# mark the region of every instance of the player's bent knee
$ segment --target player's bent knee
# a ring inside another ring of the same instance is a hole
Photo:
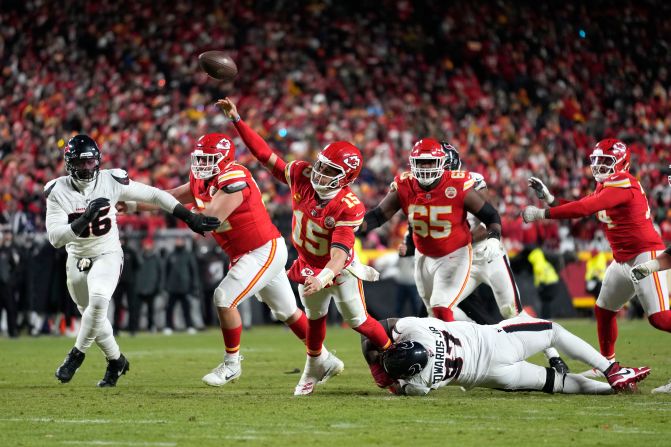
[[[668,332],[671,332],[671,310],[666,311],[658,312],[649,316],[648,319],[651,325],[657,329]]]
[[[506,319],[512,318],[518,315],[518,314],[517,310],[515,306],[511,304],[507,305],[505,305],[500,307],[500,311],[503,318]]]
[[[274,317],[279,321],[283,322],[287,322],[295,313],[297,309],[297,307],[296,306],[293,310],[291,309],[271,309],[271,312]]]
[[[362,315],[364,316],[355,316],[347,318],[343,317],[346,323],[352,328],[356,328],[363,324],[367,319],[367,315]]]
[[[215,289],[213,296],[213,301],[216,307],[221,308],[230,308],[230,304],[227,301],[227,297],[225,292],[221,287],[220,289],[219,287]]]

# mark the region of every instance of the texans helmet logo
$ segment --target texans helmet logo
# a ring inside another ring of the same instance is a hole
[[[344,164],[345,164],[352,169],[355,169],[359,167],[361,162],[359,157],[356,155],[350,155],[352,156],[345,157],[343,160]]]

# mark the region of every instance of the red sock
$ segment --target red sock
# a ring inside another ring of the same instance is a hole
[[[300,317],[294,322],[287,325],[297,337],[304,343],[306,342],[307,333],[308,329],[308,321],[305,313],[301,311]]]
[[[439,319],[443,321],[447,322],[456,321],[454,320],[453,311],[450,309],[445,307],[439,306],[437,306],[432,308],[435,318]]]
[[[307,319],[307,328],[306,341],[308,355],[315,357],[319,356],[322,350],[323,344],[326,334],[326,321],[327,315],[315,320]]]
[[[391,341],[382,325],[376,320],[368,315],[366,321],[357,327],[353,328],[353,329],[366,337],[377,347],[385,350],[391,345]]]
[[[221,328],[225,344],[226,349],[226,353],[233,354],[239,351],[242,329],[242,325],[231,329]]]
[[[600,347],[601,354],[610,360],[615,357],[615,344],[618,334],[618,328],[616,318],[617,312],[608,310],[595,305],[595,316],[597,324],[597,331]]]
[[[656,328],[663,331],[671,332],[671,310],[667,310],[665,311],[658,312],[649,316],[648,319],[651,325]]]

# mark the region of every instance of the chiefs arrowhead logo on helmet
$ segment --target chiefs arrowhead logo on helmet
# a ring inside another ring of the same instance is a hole
[[[332,198],[338,190],[352,183],[358,176],[360,172],[363,158],[358,148],[349,142],[337,141],[326,146],[319,155],[312,169],[311,178],[311,183],[316,192],[323,198]]]
[[[599,183],[603,182],[615,173],[628,171],[630,166],[630,160],[631,156],[629,148],[622,141],[615,139],[604,139],[597,143],[590,157],[592,174]]]
[[[431,138],[425,138],[416,142],[410,154],[410,160],[411,172],[420,184],[427,186],[431,184],[442,176],[444,172],[447,154],[444,147],[438,140]]]
[[[225,134],[217,133],[202,135],[197,141],[191,156],[191,170],[195,178],[202,179],[208,179],[219,173],[234,161],[235,149],[232,139]]]

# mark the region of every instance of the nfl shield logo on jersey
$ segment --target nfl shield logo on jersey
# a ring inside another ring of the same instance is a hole
[[[335,227],[335,218],[331,216],[327,216],[324,221],[324,224],[327,229],[331,229]]]

